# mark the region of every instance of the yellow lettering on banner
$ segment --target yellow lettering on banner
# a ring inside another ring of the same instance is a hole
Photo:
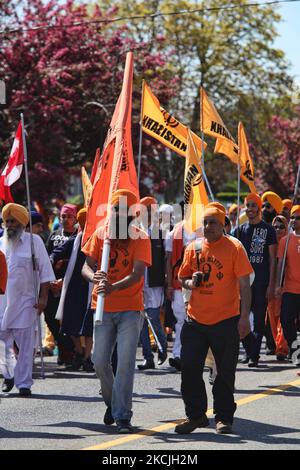
[[[143,81],[143,92],[142,115],[142,125],[143,131],[180,155],[185,157],[187,150],[187,142],[188,128],[182,124],[163,108],[160,105],[159,101],[153,94],[149,86]],[[202,145],[205,149],[207,144],[199,138],[196,134],[192,133],[197,150],[200,156],[202,155]]]

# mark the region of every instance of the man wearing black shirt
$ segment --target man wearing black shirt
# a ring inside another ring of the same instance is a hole
[[[277,244],[275,231],[273,227],[262,220],[261,212],[262,206],[262,202],[260,198],[257,194],[249,193],[245,200],[246,208],[246,213],[249,221],[240,227],[239,238],[246,250],[251,264],[255,273],[255,279],[251,287],[252,295],[251,311],[254,317],[254,332],[255,341],[250,337],[243,343],[249,360],[248,367],[257,367],[262,340],[265,333],[265,318],[268,301],[274,296],[275,280],[276,244]]]
[[[61,260],[53,266],[54,272],[56,277],[56,281],[52,282],[50,286],[48,301],[47,307],[44,312],[45,320],[58,346],[59,351],[58,364],[61,365],[64,363],[72,363],[73,349],[73,345],[71,339],[69,341],[59,335],[60,326],[59,321],[54,318],[56,314],[59,302],[63,278],[67,269],[68,259]],[[46,246],[49,256],[53,251],[54,249],[60,247],[71,237],[77,235],[77,230],[75,226],[76,222],[76,206],[69,204],[65,204],[61,210],[60,217],[61,227],[50,234]]]

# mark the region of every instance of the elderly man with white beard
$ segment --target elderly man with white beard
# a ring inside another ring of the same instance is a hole
[[[8,277],[6,293],[0,299],[0,343],[4,343],[6,352],[2,369],[4,380],[2,391],[9,392],[15,384],[19,391],[20,396],[27,397],[31,395],[33,359],[34,352],[37,316],[42,313],[47,304],[49,285],[55,278],[50,261],[42,240],[38,235],[32,235],[35,255],[37,284],[39,295],[37,303],[31,252],[31,234],[24,232],[29,220],[29,215],[27,209],[19,204],[10,203],[3,207],[2,214],[5,228],[3,236],[0,240],[0,250],[5,254],[8,270]],[[11,348],[14,340],[19,350],[17,362],[11,360]]]

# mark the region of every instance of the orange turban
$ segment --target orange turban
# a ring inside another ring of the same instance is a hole
[[[291,209],[293,204],[292,205],[292,201],[289,199],[284,199],[283,201],[282,199],[283,208],[285,207],[289,209]]]
[[[238,208],[237,204],[233,203],[230,207],[228,213],[230,214],[238,209]]]
[[[81,229],[82,230],[83,230],[86,222],[87,213],[87,209],[85,208],[81,208],[77,213],[76,217]]]
[[[261,211],[262,205],[262,201],[260,197],[257,193],[250,193],[246,196],[245,200],[245,204],[246,206],[247,202],[251,201],[255,203]]]
[[[157,204],[157,200],[155,198],[151,197],[147,196],[149,197],[145,197],[140,200],[140,204],[146,206],[146,207]]]
[[[261,202],[268,201],[277,213],[278,214],[282,212],[283,205],[282,202],[281,198],[275,193],[271,191],[268,191],[263,194],[261,200],[263,201]]]
[[[300,214],[300,205],[296,205],[292,207],[291,212],[291,216],[295,215],[299,216]]]
[[[224,206],[221,203],[217,202],[212,202],[208,203],[205,207],[205,210],[207,207],[207,209],[211,208],[216,209],[222,212],[224,212],[224,216],[226,214],[226,210]]]
[[[217,219],[224,227],[225,224],[225,209],[224,207],[224,211],[212,206],[208,207],[206,206],[204,210],[203,218],[204,217],[213,217]]]
[[[119,189],[112,194],[111,202],[112,206],[116,205],[119,203],[119,199],[122,197],[127,198],[127,206],[130,207],[133,205],[137,204],[138,200],[136,195],[132,192],[128,190],[124,189]]]
[[[17,220],[21,225],[26,226],[28,226],[27,225],[29,221],[29,215],[28,211],[24,206],[14,203],[8,203],[3,207],[2,212],[2,217],[5,223],[6,219],[10,216]]]

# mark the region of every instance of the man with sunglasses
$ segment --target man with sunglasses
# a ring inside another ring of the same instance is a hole
[[[275,193],[271,191],[268,191],[263,194],[261,198],[262,202],[262,220],[269,224],[271,224],[274,218],[275,217],[282,212],[283,205],[282,202],[281,198]]]
[[[300,313],[300,205],[294,205],[291,210],[291,217],[293,232],[289,234],[285,265],[283,289],[280,285],[280,280],[283,263],[284,254],[287,241],[287,235],[280,240],[278,251],[278,260],[276,284],[276,297],[282,295],[282,300],[280,318],[284,336],[287,341],[289,348],[289,358],[298,368],[300,365],[300,355],[296,353],[298,348],[300,353],[299,345],[297,345],[297,334],[296,321]]]
[[[262,340],[265,333],[265,318],[268,301],[274,296],[275,280],[276,245],[277,243],[275,230],[271,225],[262,220],[262,201],[258,194],[251,193],[245,198],[246,212],[249,221],[242,225],[239,232],[239,238],[246,250],[251,264],[255,273],[255,279],[251,287],[252,297],[251,310],[254,317],[254,339],[252,334],[243,342],[246,352],[246,356],[242,362],[248,363],[248,367],[257,367],[258,363]],[[237,236],[237,230],[234,235]]]

